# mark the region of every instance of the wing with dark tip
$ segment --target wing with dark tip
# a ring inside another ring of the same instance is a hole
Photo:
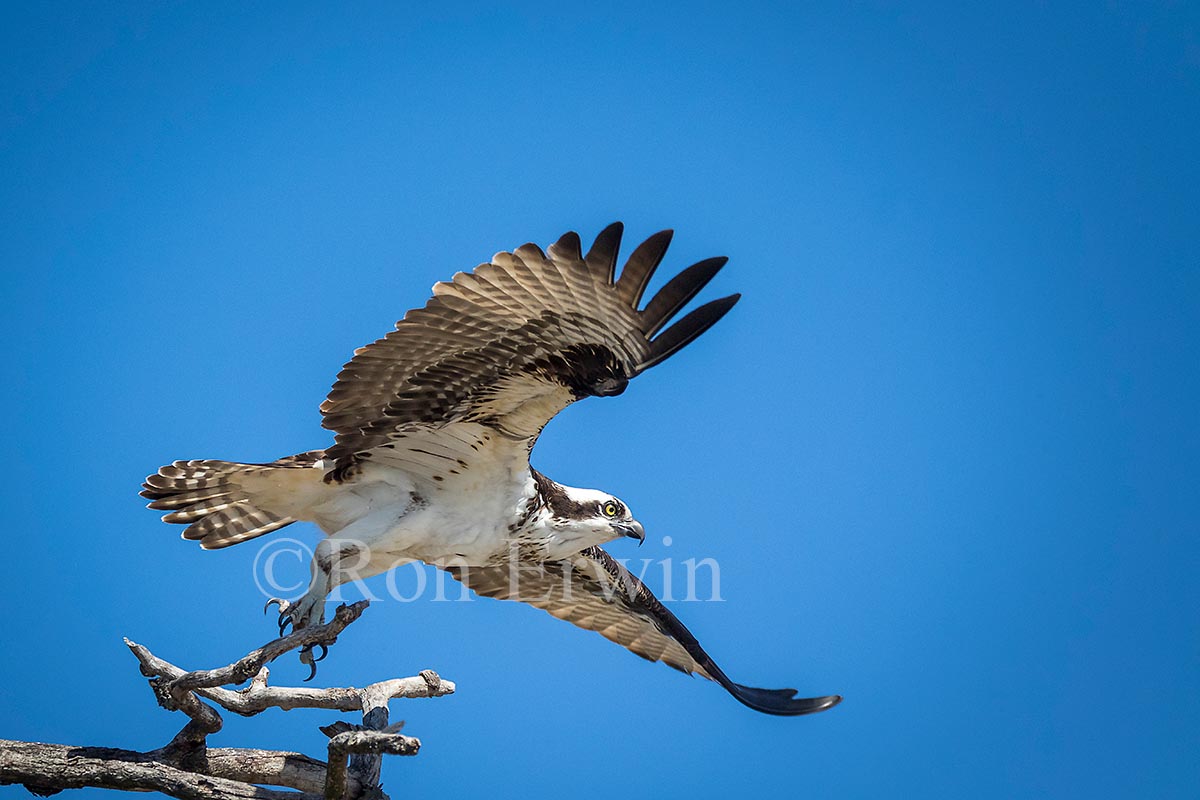
[[[584,549],[574,562],[518,563],[496,567],[448,567],[450,574],[481,596],[526,602],[580,627],[592,630],[648,660],[661,661],[678,670],[715,680],[742,704],[769,715],[794,716],[825,710],[841,701],[840,695],[796,699],[794,689],[763,689],[744,686],[730,680],[675,615],[660,602],[647,587],[600,547]]]
[[[532,441],[558,411],[581,397],[619,394],[632,378],[676,352],[714,324],[739,299],[736,295],[706,304],[670,327],[666,326],[724,265],[725,258],[706,259],[680,272],[642,308],[642,297],[672,238],[670,230],[655,234],[636,248],[617,277],[617,258],[623,228],[618,222],[604,229],[584,256],[578,235],[569,231],[545,251],[532,244],[495,255],[490,262],[437,285],[427,305],[409,312],[387,336],[358,350],[342,370],[322,408],[324,426],[336,432],[336,444],[328,454],[338,460],[384,445],[401,432],[442,427],[457,422],[477,422],[494,428],[509,439]]]

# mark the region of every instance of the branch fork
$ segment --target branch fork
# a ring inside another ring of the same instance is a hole
[[[187,671],[154,655],[147,647],[125,639],[161,707],[184,712],[190,720],[168,744],[149,752],[0,740],[0,785],[19,783],[39,797],[86,786],[139,791],[154,791],[185,800],[350,800],[386,797],[378,786],[382,755],[417,755],[421,741],[398,733],[404,722],[388,725],[388,704],[391,699],[443,696],[455,692],[455,686],[429,669],[414,677],[385,680],[360,688],[271,687],[267,663],[294,649],[333,645],[340,633],[362,615],[368,601],[340,606],[329,623],[305,628],[272,641],[225,666],[209,670]],[[315,708],[363,714],[361,726],[339,721],[320,729],[329,736],[327,762],[286,751],[208,747],[207,737],[221,730],[224,720],[214,705],[242,716],[253,716],[267,709]],[[292,791],[271,790],[255,784],[289,787]],[[241,689],[226,688],[250,681]]]

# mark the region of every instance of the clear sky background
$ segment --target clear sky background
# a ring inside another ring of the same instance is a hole
[[[128,635],[187,668],[218,666],[272,637],[253,572],[257,543],[209,554],[182,540],[136,497],[143,476],[176,457],[263,460],[329,444],[316,407],[352,349],[381,335],[437,281],[529,240],[545,245],[570,228],[589,239],[618,218],[631,240],[673,226],[672,270],[714,254],[732,258],[705,297],[743,291],[742,304],[691,348],[637,380],[621,399],[581,403],[551,423],[533,462],[561,482],[606,488],[629,502],[650,533],[646,546],[612,545],[620,557],[718,560],[724,600],[672,606],[736,681],[846,696],[832,712],[785,720],[748,711],[711,683],[687,678],[529,608],[499,602],[379,602],[337,643],[316,682],[355,685],[432,668],[459,684],[456,697],[392,703],[424,750],[384,766],[392,797],[689,797],[788,794],[809,797],[1194,797],[1200,782],[1200,558],[1195,496],[1200,470],[1200,15],[1195,4],[853,4],[565,7],[123,3],[6,7],[0,31],[0,254],[7,425],[0,737],[149,749],[165,743],[185,721],[156,707],[120,637]],[[328,712],[297,711],[231,721],[212,743],[323,752]],[[274,665],[274,680],[294,684],[306,671],[291,658]],[[297,525],[280,534],[315,542],[316,530]]]

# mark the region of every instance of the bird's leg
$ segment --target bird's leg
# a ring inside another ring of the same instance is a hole
[[[284,635],[289,624],[296,631],[323,622],[323,615],[325,600],[331,588],[330,576],[334,561],[334,552],[329,539],[319,542],[310,565],[311,579],[306,593],[296,601],[288,601],[275,598],[268,602],[268,607],[273,604],[277,605],[280,611],[278,620],[280,635]]]
[[[324,623],[324,609],[327,596],[336,582],[333,578],[341,561],[354,553],[354,547],[347,547],[348,543],[333,539],[324,539],[317,546],[310,566],[311,580],[305,595],[293,602],[272,597],[266,606],[277,605],[279,609],[278,623],[280,636],[284,635],[289,625],[293,631]],[[311,675],[304,680],[310,680],[316,675],[316,663],[324,659],[328,651],[324,645],[316,645],[320,653],[314,656],[314,645],[308,645],[299,650],[300,661],[311,667]]]
[[[281,637],[289,625],[295,631],[324,622],[323,613],[327,597],[334,588],[345,583],[370,577],[389,568],[393,562],[372,559],[372,549],[368,543],[357,539],[348,538],[343,535],[326,538],[317,545],[310,567],[311,581],[305,595],[293,602],[277,599],[267,602],[268,609],[273,603],[279,607],[279,628]],[[301,648],[299,660],[312,668],[308,681],[316,674],[316,662],[325,659],[327,648],[322,645],[316,645],[320,652],[314,656],[314,645]]]

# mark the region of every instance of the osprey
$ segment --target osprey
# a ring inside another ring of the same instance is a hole
[[[560,485],[530,467],[529,454],[547,421],[568,405],[585,397],[620,395],[632,378],[671,356],[715,324],[739,299],[737,294],[707,303],[662,330],[726,263],[726,257],[703,259],[675,276],[641,309],[641,299],[672,238],[671,230],[657,233],[638,246],[615,278],[621,223],[603,229],[585,256],[578,235],[569,231],[545,252],[532,243],[494,256],[490,262],[435,285],[426,306],[409,311],[388,335],[358,350],[342,370],[322,407],[323,426],[336,434],[334,446],[257,464],[209,460],[176,461],[146,479],[141,493],[168,523],[187,524],[182,536],[212,550],[237,544],[302,520],[316,523],[327,535],[314,550],[310,588],[296,603],[280,602],[280,630],[319,624],[331,588],[416,560],[439,566],[479,595],[527,602],[585,629],[594,630],[640,656],[715,681],[749,708],[775,715],[799,715],[831,708],[841,697],[796,698],[794,689],[769,690],[743,686],[730,680],[671,611],[600,545],[624,537],[643,540],[644,530],[621,500],[605,492]],[[301,657],[313,664],[311,649]]]

